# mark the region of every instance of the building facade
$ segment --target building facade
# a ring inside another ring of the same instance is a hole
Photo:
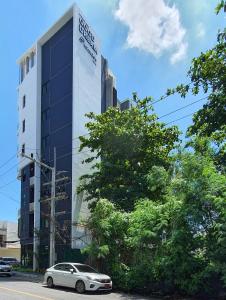
[[[51,226],[54,222],[55,234],[55,261],[72,260],[82,260],[80,251],[89,241],[89,235],[81,224],[81,220],[87,217],[88,213],[87,203],[83,202],[83,196],[76,193],[80,176],[90,171],[90,166],[82,164],[82,161],[91,154],[86,150],[79,152],[80,141],[78,137],[87,134],[85,114],[91,112],[98,114],[104,111],[110,106],[117,106],[117,94],[114,76],[107,66],[107,60],[101,56],[100,40],[89,25],[78,7],[73,5],[35,44],[19,58],[20,75],[18,90],[18,107],[19,115],[18,138],[18,151],[27,156],[19,156],[19,162],[18,177],[21,181],[21,206],[19,220],[19,233],[21,244],[21,259],[28,265],[33,265],[33,269],[44,268],[49,265],[50,242]],[[56,166],[55,187],[55,206],[54,221],[51,216],[51,202],[52,198],[51,171],[37,163],[42,162],[51,167]]]

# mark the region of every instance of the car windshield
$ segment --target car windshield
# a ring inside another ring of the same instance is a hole
[[[89,266],[87,265],[74,265],[78,270],[79,272],[92,273],[98,273],[98,272]]]
[[[6,265],[6,263],[2,261],[0,261],[0,265]]]

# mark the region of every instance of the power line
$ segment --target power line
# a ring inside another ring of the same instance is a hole
[[[20,204],[20,202],[11,196],[7,194],[3,193],[5,192],[0,191],[0,195],[1,194],[11,200],[17,203],[18,204]]]
[[[13,180],[1,186],[0,185],[0,189],[1,189],[7,186],[16,181],[18,180],[16,179]]]
[[[18,166],[18,165],[24,161],[24,159],[22,160],[19,162],[18,162],[14,165],[4,172],[5,173],[0,174],[0,178],[1,177],[8,173],[13,169]]]
[[[182,107],[172,111],[168,113],[157,118],[157,120],[158,120],[174,113],[178,111],[182,110],[195,104],[208,98],[208,96],[206,96]],[[79,139],[79,138],[85,136],[87,136],[91,133],[85,133],[87,134],[80,135],[76,137],[72,138],[72,140]],[[62,145],[57,147],[57,149],[66,148],[66,147],[71,145],[71,143],[67,143],[69,144]],[[152,103],[153,104],[157,103],[170,96],[165,95],[167,96],[162,97],[161,99],[157,100]],[[40,148],[32,148],[26,147],[26,149],[35,150],[40,150]],[[71,154],[71,152],[63,155],[61,156],[56,158],[58,159],[70,154]],[[74,150],[81,148],[80,147],[80,146],[73,148],[71,149]],[[166,124],[166,125],[174,122],[178,120],[174,120]],[[88,152],[90,151],[85,151]],[[189,116],[188,114],[187,116]],[[184,118],[183,116],[182,118]],[[75,155],[74,153],[73,155]],[[2,176],[1,174],[0,176]]]
[[[170,112],[157,118],[158,120],[162,118],[172,114],[178,111],[183,110],[183,109],[193,105],[194,104],[204,100],[208,98],[208,96],[207,96],[205,97],[204,97],[189,104],[177,109]]]
[[[164,100],[170,96],[175,94],[171,94],[169,95],[165,95],[163,96],[159,99],[151,103],[151,105],[155,104]],[[191,82],[188,84],[187,85],[189,88],[190,89]]]
[[[177,121],[181,120],[194,114],[196,112],[192,112],[194,113],[189,114],[175,120],[171,121],[167,123],[164,124],[167,125],[168,125]]]
[[[1,177],[8,173],[17,166],[18,166],[19,163],[17,163],[14,165],[6,171],[4,173],[0,174],[0,178]]]
[[[14,155],[10,157],[7,161],[0,166],[0,168],[4,167],[5,165],[13,159],[14,159],[15,156],[16,158],[16,154],[14,154]]]

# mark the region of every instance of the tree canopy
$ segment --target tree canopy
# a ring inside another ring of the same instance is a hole
[[[121,111],[117,108],[111,108],[101,115],[96,115],[92,113],[87,115],[90,120],[86,125],[89,131],[89,136],[80,137],[81,143],[81,150],[88,147],[94,155],[85,160],[84,163],[93,163],[93,173],[82,176],[79,191],[86,191],[86,200],[91,200],[105,198],[114,203],[119,207],[127,210],[132,210],[137,199],[155,194],[157,192],[148,188],[148,181],[155,175],[151,171],[154,166],[162,166],[167,169],[170,165],[171,158],[169,154],[174,149],[179,139],[179,131],[176,126],[168,127],[157,121],[157,116],[149,111],[152,110],[152,98],[146,98],[141,100],[134,94],[134,104],[129,110]]]
[[[101,268],[112,275],[115,285],[125,290],[137,290],[151,292],[172,293],[176,291],[182,294],[195,295],[201,295],[206,299],[214,299],[222,289],[221,282],[226,283],[226,267],[225,260],[226,238],[226,177],[219,174],[211,158],[200,154],[183,151],[174,157],[172,164],[173,172],[157,167],[159,174],[165,172],[169,176],[162,176],[161,187],[166,195],[158,200],[150,198],[141,199],[137,202],[133,211],[128,213],[118,210],[115,205],[104,199],[99,200],[90,217],[88,225],[93,237],[92,244],[84,250],[98,259],[106,262]],[[153,187],[152,181],[149,188]]]

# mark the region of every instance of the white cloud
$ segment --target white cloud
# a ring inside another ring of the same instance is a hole
[[[116,17],[122,22],[129,27],[129,30],[127,38],[127,43],[128,47],[141,49],[157,57],[161,56],[166,51],[170,51],[171,55],[170,62],[173,64],[181,60],[186,56],[187,44],[184,39],[185,37],[186,31],[181,24],[180,19],[180,14],[176,6],[169,6],[162,0],[119,0],[119,6],[115,13]]]
[[[200,22],[200,23],[197,24],[196,33],[197,38],[201,38],[205,36],[206,32],[204,26],[204,24]]]

